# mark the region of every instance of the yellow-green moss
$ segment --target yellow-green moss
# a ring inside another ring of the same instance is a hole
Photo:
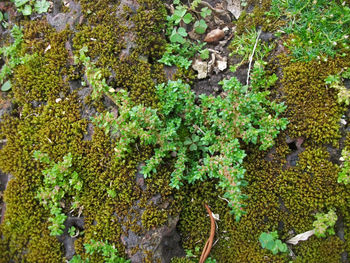
[[[303,136],[318,143],[336,143],[336,140],[340,138],[339,127],[340,118],[344,111],[343,107],[337,103],[337,93],[335,89],[329,88],[325,85],[324,79],[329,75],[338,73],[348,63],[343,59],[330,59],[326,62],[316,61],[312,61],[308,63],[300,62],[293,63],[288,59],[282,56],[281,60],[283,68],[283,72],[282,87],[285,94],[287,106],[287,116],[290,121],[288,128],[289,134],[293,138]]]

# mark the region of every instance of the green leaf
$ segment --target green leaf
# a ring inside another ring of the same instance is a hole
[[[188,137],[187,137],[184,142],[184,145],[188,145],[192,144],[192,142],[190,138]]]
[[[201,50],[200,53],[200,58],[203,60],[205,60],[209,58],[209,50],[207,49],[203,49],[205,50]]]
[[[204,7],[201,9],[201,13],[200,13],[203,18],[207,17],[205,16],[210,16],[212,12],[211,9],[207,8],[209,7]]]
[[[177,32],[179,32],[177,33],[184,37],[186,37],[188,35],[185,29],[186,28],[180,27],[179,28]]]
[[[197,145],[195,144],[191,144],[190,148],[189,146],[190,151],[196,151],[197,149]]]
[[[204,34],[208,26],[207,26],[206,22],[202,19],[200,20],[195,22],[194,26],[195,30],[196,33],[200,34]]]
[[[172,33],[171,37],[170,35],[170,41],[174,43],[178,43],[182,44],[185,43],[185,39],[179,34],[176,31],[176,29],[174,29],[175,31],[175,33]]]
[[[1,91],[6,92],[4,91],[9,91],[11,88],[11,83],[9,79],[8,81],[7,81],[2,85],[1,90]]]
[[[187,13],[183,18],[184,23],[187,24],[191,23],[193,21],[193,17],[192,17],[191,13]]]
[[[29,2],[31,0],[15,0],[14,3],[15,1],[15,5],[17,8],[22,6]]]
[[[0,12],[0,23],[4,18],[4,17],[1,11]]]
[[[36,12],[40,14],[43,13],[47,12],[50,6],[50,3],[45,0],[37,0],[35,3],[34,8]]]
[[[28,16],[32,14],[32,7],[29,5],[25,5],[24,9],[22,10],[22,14],[26,16]]]

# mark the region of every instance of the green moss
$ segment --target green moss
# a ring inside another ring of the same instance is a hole
[[[213,183],[209,182],[198,183],[192,186],[186,186],[176,199],[182,203],[182,211],[180,216],[179,227],[182,234],[183,248],[193,250],[197,245],[202,249],[209,235],[210,222],[203,205],[204,201],[210,205],[212,212],[219,215],[215,236],[216,243],[210,255],[219,262],[287,262],[292,259],[286,254],[275,255],[261,248],[258,238],[262,232],[277,230],[283,242],[295,235],[313,229],[312,223],[316,212],[325,212],[332,207],[336,209],[337,215],[348,214],[350,191],[337,183],[338,166],[329,161],[329,154],[325,149],[314,144],[303,143],[306,150],[299,155],[299,160],[296,167],[288,167],[285,160],[290,152],[288,145],[284,142],[286,134],[280,134],[276,148],[268,152],[258,151],[257,147],[250,147],[246,149],[248,155],[245,160],[244,165],[247,170],[245,178],[248,182],[248,186],[242,190],[249,196],[244,210],[248,213],[243,216],[240,222],[236,223],[226,207],[226,203],[219,197],[223,195],[215,188]],[[299,262],[338,262],[345,245],[338,237],[331,237],[323,239],[312,238],[308,241],[302,242],[297,246],[292,248]]]
[[[156,62],[163,54],[165,47],[165,41],[160,31],[163,26],[166,12],[163,4],[158,1],[152,0],[138,1],[139,6],[136,12],[127,7],[122,8],[117,5],[109,5],[107,1],[102,1],[97,5],[92,5],[87,1],[82,1],[83,10],[87,13],[88,21],[87,25],[81,26],[80,31],[76,35],[73,40],[75,50],[79,50],[86,45],[89,51],[88,55],[93,61],[97,60],[95,65],[103,70],[104,77],[114,76],[110,79],[112,86],[128,90],[132,99],[137,103],[142,103],[148,105],[156,106],[156,99],[154,95],[154,87],[157,82],[161,82],[165,81],[162,66]]]
[[[165,212],[160,210],[153,206],[148,206],[144,212],[143,211],[142,218],[141,216],[143,226],[147,229],[150,229],[156,226],[159,226],[163,224],[167,221],[168,217],[168,216]]]
[[[238,35],[244,33],[246,29],[250,29],[253,27],[255,28],[261,26],[263,31],[267,32],[271,32],[277,28],[279,24],[274,21],[272,22],[265,14],[265,12],[269,11],[271,4],[271,0],[265,0],[261,1],[253,0],[249,0],[247,6],[252,6],[254,10],[250,13],[247,13],[245,9],[241,14],[236,24],[236,31]]]
[[[344,250],[344,243],[337,237],[333,236],[325,239],[318,239],[315,237],[311,237],[307,242],[301,242],[296,246],[294,250],[298,256],[294,262],[299,263],[303,262],[318,263],[336,263],[341,262],[341,254]]]
[[[63,95],[67,95],[68,90],[68,86],[64,77],[68,72],[67,61],[68,53],[65,47],[65,42],[68,41],[69,31],[64,31],[57,33],[48,25],[46,21],[38,21],[35,23],[26,23],[24,26],[24,37],[26,45],[23,50],[36,56],[26,64],[21,65],[14,70],[13,81],[13,90],[15,99],[21,104],[28,103],[35,101],[46,101],[49,99],[56,99]]]
[[[307,63],[297,62],[299,63],[291,63],[289,59],[282,57],[281,61],[283,66],[283,75],[282,84],[285,95],[288,108],[288,119],[291,121],[288,127],[290,136],[294,138],[303,136],[318,143],[336,143],[336,140],[340,138],[339,127],[340,118],[344,111],[343,107],[337,103],[337,95],[335,90],[327,87],[324,80],[329,74],[337,74],[341,68],[349,64],[343,59],[331,59],[326,62],[314,61]]]

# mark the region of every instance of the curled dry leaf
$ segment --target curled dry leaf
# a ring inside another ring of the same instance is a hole
[[[219,29],[215,29],[211,31],[206,35],[206,36],[204,40],[205,42],[210,43],[218,42],[219,41],[225,37],[225,32],[223,30]]]
[[[315,231],[316,230],[312,230],[299,234],[292,238],[286,241],[286,243],[290,244],[295,245],[300,241],[306,241],[310,236],[314,235]]]

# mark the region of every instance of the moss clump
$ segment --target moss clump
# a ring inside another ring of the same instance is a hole
[[[176,196],[183,207],[180,217],[179,228],[182,234],[183,248],[193,250],[197,245],[202,249],[209,235],[210,223],[203,207],[203,202],[209,203],[213,213],[218,214],[219,218],[215,235],[216,245],[212,248],[211,256],[219,262],[287,262],[291,260],[287,254],[274,255],[270,252],[261,248],[258,238],[261,233],[277,230],[283,242],[297,234],[313,229],[314,213],[327,211],[332,207],[336,209],[337,215],[348,214],[350,193],[349,189],[337,183],[338,166],[329,161],[329,153],[323,148],[313,144],[304,143],[305,151],[299,155],[297,166],[287,168],[285,159],[290,153],[290,149],[284,139],[286,135],[281,133],[275,148],[267,152],[261,152],[255,147],[247,147],[246,151],[248,154],[245,160],[244,165],[247,170],[245,178],[248,182],[248,186],[242,190],[249,196],[245,210],[247,214],[243,216],[240,222],[236,223],[226,207],[226,203],[221,199],[222,193],[214,188],[214,184],[210,182],[198,183],[192,186],[186,186],[180,196]],[[338,237],[331,237],[318,239],[314,237],[292,248],[299,262],[339,262],[340,254],[346,246]],[[295,234],[290,234],[291,230]]]
[[[36,101],[46,101],[50,98],[55,99],[67,94],[69,88],[64,78],[69,72],[69,66],[67,66],[68,56],[68,52],[65,47],[65,43],[67,42],[70,34],[67,30],[58,33],[48,25],[46,21],[38,21],[34,23],[26,23],[24,26],[24,37],[26,45],[23,47],[23,51],[35,55],[28,63],[19,66],[14,70],[13,81],[13,89],[15,100],[21,104]]]
[[[318,239],[315,237],[310,238],[307,242],[301,242],[295,247],[294,252],[298,255],[294,262],[299,263],[305,262],[316,263],[337,263],[341,262],[341,254],[344,250],[344,244],[337,236],[333,236],[325,239]]]
[[[348,62],[343,59],[338,58],[328,60],[327,62],[313,61],[306,63],[301,62],[291,63],[290,59],[282,56],[281,60],[283,68],[283,75],[282,84],[286,99],[288,111],[288,119],[290,120],[289,129],[289,135],[294,138],[303,136],[318,143],[336,143],[336,140],[340,138],[339,127],[340,118],[344,111],[343,107],[337,103],[337,95],[335,90],[326,86],[324,81],[327,76],[338,73],[342,67],[346,66]]]
[[[164,82],[164,74],[161,65],[156,63],[164,51],[165,43],[164,38],[160,32],[163,26],[166,14],[164,6],[161,2],[153,0],[146,0],[138,1],[133,8],[116,4],[111,4],[105,0],[94,6],[88,1],[82,1],[83,11],[90,10],[87,12],[88,22],[86,25],[79,27],[80,31],[76,35],[73,40],[75,50],[79,50],[86,45],[89,51],[88,55],[93,61],[97,60],[95,65],[101,69],[105,78],[112,76],[109,81],[114,88],[122,88],[130,92],[130,97],[138,104],[143,104],[156,107],[156,99],[154,95],[154,87],[157,82]]]
[[[167,221],[168,217],[164,210],[162,211],[152,206],[148,206],[144,212],[143,211],[142,218],[141,216],[143,226],[147,229],[150,229],[156,226],[159,226],[163,224]]]
[[[251,28],[262,27],[262,30],[266,32],[271,32],[278,28],[279,24],[274,21],[272,24],[270,19],[264,14],[270,10],[271,0],[264,0],[260,1],[254,0],[249,0],[247,4],[248,9],[249,8],[253,7],[253,11],[251,13],[247,13],[247,10],[244,10],[241,14],[236,24],[236,31],[238,35],[240,35],[245,32],[246,28],[250,29]]]

